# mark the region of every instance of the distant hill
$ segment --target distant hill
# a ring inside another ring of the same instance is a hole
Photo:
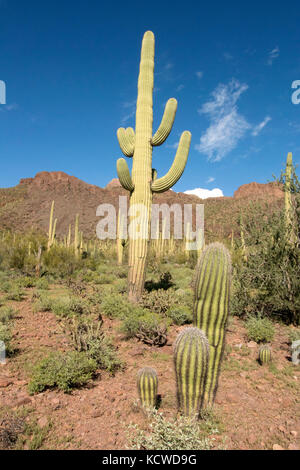
[[[117,209],[119,195],[128,196],[127,192],[120,185],[118,179],[114,179],[104,188],[89,184],[73,176],[59,171],[55,172],[40,172],[33,178],[22,179],[16,187],[0,189],[0,230],[9,229],[19,231],[24,231],[32,228],[47,232],[48,228],[50,208],[53,199],[55,203],[55,216],[57,220],[57,236],[67,235],[69,224],[74,225],[75,216],[78,212],[80,218],[80,228],[86,237],[94,237],[97,223],[99,219],[96,215],[96,209],[100,203],[112,203]],[[154,195],[153,203],[181,204],[190,204],[203,203],[205,207],[205,231],[210,233],[212,237],[229,236],[232,229],[238,230],[236,222],[240,210],[245,211],[253,202],[258,201],[266,206],[266,211],[272,211],[283,206],[284,193],[276,183],[261,184],[253,182],[239,187],[235,192],[233,197],[209,198],[201,201],[197,196],[178,193],[171,190],[164,193]]]

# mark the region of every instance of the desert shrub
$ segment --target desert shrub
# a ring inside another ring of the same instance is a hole
[[[125,294],[127,291],[127,280],[120,278],[121,279],[117,279],[114,283],[114,286],[113,286],[119,294]]]
[[[94,321],[90,318],[77,317],[64,324],[65,331],[67,331],[71,337],[74,348],[79,352],[85,352],[88,357],[96,361],[98,367],[106,370],[112,373],[123,367],[122,361],[118,358],[114,347],[112,343],[102,330],[102,320]]]
[[[293,177],[291,183],[291,187],[293,206],[293,214],[291,230],[287,229],[284,211],[270,212],[270,207],[264,207],[254,206],[252,212],[248,211],[244,217],[244,235],[248,260],[234,265],[233,288],[231,299],[231,310],[233,314],[244,316],[248,314],[255,314],[258,310],[265,317],[274,316],[277,320],[300,325],[300,251],[299,238],[300,216],[300,183],[293,168]],[[292,229],[295,234],[296,240],[291,242],[289,237]],[[284,175],[281,176],[280,183],[284,183]]]
[[[160,274],[160,277],[159,281],[149,280],[146,281],[144,286],[146,291],[150,292],[154,290],[162,290],[160,289],[166,290],[170,288],[174,285],[171,273],[168,271]]]
[[[169,421],[160,413],[155,410],[148,414],[150,420],[148,432],[140,428],[136,424],[128,426],[127,436],[131,449],[140,450],[209,450],[212,446],[212,441],[208,438],[209,434],[217,433],[219,431],[215,428],[211,428],[208,432],[204,432],[204,428],[203,423],[194,421],[188,418],[181,416],[176,419]]]
[[[146,308],[153,312],[161,314],[165,314],[174,304],[176,300],[174,296],[174,289],[168,290],[160,289],[158,290],[152,290],[151,292],[143,294],[139,303],[143,308]]]
[[[250,316],[245,323],[245,327],[246,327],[249,340],[252,340],[258,343],[261,342],[269,342],[273,339],[275,331],[273,324],[268,318],[259,316],[256,317]]]
[[[182,325],[187,323],[191,323],[193,319],[193,315],[191,311],[188,306],[180,305],[176,305],[172,307],[166,312],[167,317],[171,319],[174,324],[178,325]]]
[[[300,340],[300,328],[296,328],[298,329],[290,329],[289,334],[289,342],[292,343],[294,341]]]
[[[110,318],[124,318],[130,316],[134,311],[136,307],[132,304],[123,296],[115,293],[111,293],[103,296],[101,303],[101,313]]]
[[[17,287],[12,287],[6,295],[5,298],[6,300],[21,301],[24,299],[24,292],[21,288]]]
[[[70,351],[65,353],[59,352],[53,352],[47,357],[41,360],[34,368],[32,377],[28,385],[28,390],[30,394],[39,393],[49,388],[52,389],[57,388],[65,392],[70,392],[72,388],[84,385],[92,378],[97,368],[97,364],[96,361],[90,358],[83,352],[74,351]]]
[[[13,318],[16,313],[14,309],[12,307],[8,306],[3,306],[1,307],[0,308],[0,323],[5,324],[6,324],[13,319]]]
[[[127,338],[135,337],[147,344],[158,346],[163,346],[167,341],[167,331],[168,321],[162,321],[161,317],[146,310],[139,308],[134,309],[129,316],[123,319],[121,329],[125,334]]]
[[[37,299],[33,305],[33,311],[36,312],[40,312],[51,311],[53,303],[53,299],[52,299],[46,295],[38,292],[35,292],[33,298],[37,298]]]
[[[14,415],[10,412],[11,413],[6,413],[0,417],[0,450],[8,450],[13,448],[16,444],[20,434],[24,431],[25,423],[24,419],[18,416]]]
[[[47,252],[46,250],[43,254],[42,258],[43,268],[49,273],[58,277],[64,278],[64,277],[72,275],[75,271],[80,269],[84,264],[84,260],[81,258],[76,258],[76,257],[73,251],[62,246],[55,245]]]
[[[38,294],[38,299],[34,304],[33,309],[35,312],[42,311],[51,311],[58,316],[62,317],[71,316],[75,314],[81,314],[85,315],[91,312],[90,306],[88,301],[72,296],[65,295],[57,298],[53,298],[47,295],[43,294]]]
[[[25,276],[18,279],[18,283],[19,287],[24,288],[31,288],[36,286],[37,279],[33,278],[29,276]]]
[[[37,289],[44,290],[48,290],[49,288],[49,281],[45,278],[40,278],[35,281],[35,286]]]

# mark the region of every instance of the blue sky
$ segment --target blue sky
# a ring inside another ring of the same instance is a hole
[[[0,156],[1,160],[0,187],[15,186],[22,177],[31,177],[40,171],[63,171],[103,188],[116,174],[116,160],[122,156],[116,136],[117,127],[133,127],[141,42],[145,30],[153,30],[156,39],[155,56],[154,132],[159,124],[167,98],[174,97],[178,100],[178,109],[172,132],[163,146],[153,149],[153,165],[161,177],[172,163],[181,131],[191,130],[192,144],[185,172],[174,188],[178,191],[219,188],[229,197],[241,185],[252,181],[265,182],[272,179],[272,174],[279,174],[288,152],[293,152],[294,162],[300,162],[300,106],[292,103],[292,82],[300,79],[300,9],[296,2],[217,2],[165,1],[138,2],[82,0],[68,1],[0,0],[0,79],[6,83],[6,104],[0,104]]]

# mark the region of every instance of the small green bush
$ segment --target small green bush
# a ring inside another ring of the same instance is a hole
[[[8,306],[3,306],[1,307],[0,308],[0,323],[5,324],[12,320],[16,312],[15,311],[12,307]]]
[[[180,305],[176,305],[168,310],[166,313],[167,317],[171,319],[174,324],[178,325],[182,325],[187,323],[191,323],[193,319],[193,316],[191,311],[188,306]]]
[[[84,351],[88,356],[96,361],[99,368],[104,369],[112,373],[123,367],[122,361],[118,358],[114,347],[111,341],[104,333],[102,329],[102,320],[93,321],[89,318],[76,317],[64,324],[66,330],[70,335],[75,349],[79,352]]]
[[[176,301],[174,294],[174,290],[172,289],[167,290],[161,289],[156,290],[152,290],[151,292],[143,294],[143,295],[139,303],[144,308],[146,308],[153,312],[160,314],[164,314],[173,306]]]
[[[129,302],[125,297],[119,294],[109,293],[111,294],[104,295],[101,302],[101,313],[106,316],[110,318],[125,318],[131,315],[131,313],[137,308]]]
[[[164,345],[167,341],[167,327],[169,322],[163,321],[158,314],[154,314],[146,310],[137,307],[137,308],[130,313],[132,314],[122,320],[121,331],[124,332],[127,338],[136,337],[143,342],[147,344],[158,346]]]
[[[93,376],[97,368],[97,364],[96,361],[90,358],[83,352],[71,351],[65,353],[59,352],[54,352],[52,353],[35,366],[31,380],[28,385],[28,390],[30,394],[39,393],[49,388],[52,389],[57,388],[65,392],[70,392],[72,388],[81,386],[87,383]]]
[[[209,434],[218,432],[218,429],[210,429],[208,432],[204,430],[203,423],[194,421],[186,417],[179,417],[171,421],[167,420],[162,414],[155,410],[149,413],[150,422],[148,431],[143,430],[136,425],[128,425],[127,436],[131,449],[140,450],[208,450],[212,447],[212,443],[209,439]]]
[[[268,318],[264,317],[262,318],[259,314],[258,317],[251,316],[245,323],[245,326],[247,330],[247,334],[249,339],[258,343],[263,342],[269,342],[273,339],[275,331],[273,324]]]
[[[6,300],[21,301],[24,299],[24,292],[21,288],[17,287],[13,287],[6,295],[5,298]]]

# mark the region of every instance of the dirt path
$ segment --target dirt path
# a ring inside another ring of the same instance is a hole
[[[19,312],[14,322],[14,343],[19,349],[18,354],[8,360],[6,365],[0,366],[0,404],[16,410],[23,406],[29,407],[41,428],[52,425],[42,448],[55,449],[126,449],[125,425],[131,422],[143,425],[145,418],[137,406],[136,373],[139,368],[147,365],[156,367],[159,378],[159,392],[162,397],[161,409],[167,417],[176,416],[175,386],[172,352],[172,344],[181,327],[171,327],[168,344],[162,348],[154,349],[132,340],[126,342],[117,331],[115,322],[105,320],[104,327],[113,333],[120,357],[126,362],[126,369],[113,377],[103,371],[88,387],[73,391],[70,395],[57,391],[46,391],[31,397],[26,390],[32,364],[52,350],[62,350],[71,349],[68,340],[64,335],[54,314],[49,312],[33,313],[31,301],[14,303]],[[221,422],[221,433],[214,436],[216,446],[222,445],[225,438],[225,447],[229,449],[270,449],[280,447],[286,449],[299,449],[299,385],[300,375],[299,368],[293,367],[287,358],[288,354],[287,338],[284,327],[276,325],[276,337],[272,345],[275,368],[261,367],[256,361],[258,346],[247,342],[241,320],[233,319],[227,335],[227,347],[214,410]]]

